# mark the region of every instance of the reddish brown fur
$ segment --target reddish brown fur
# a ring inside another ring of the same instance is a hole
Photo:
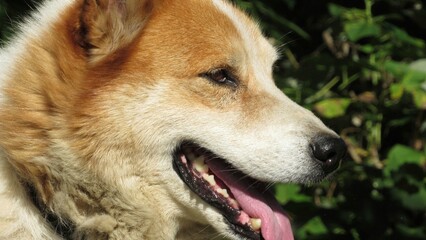
[[[186,95],[184,99],[197,98],[189,101],[213,108],[232,109],[236,103],[241,104],[243,109],[256,109],[257,105],[266,103],[254,101],[253,94],[258,94],[255,85],[247,89],[250,73],[244,72],[244,48],[237,43],[242,41],[233,24],[219,11],[212,8],[214,12],[195,11],[195,9],[205,9],[204,5],[212,5],[209,1],[190,1],[195,7],[187,8],[185,4],[177,1],[166,1],[153,12],[148,23],[140,34],[135,35],[135,40],[103,58],[100,62],[92,63],[90,53],[92,48],[102,48],[104,36],[96,31],[98,11],[91,0],[84,6],[84,0],[79,0],[54,27],[56,34],[36,41],[27,50],[29,56],[21,59],[41,58],[49,62],[37,63],[23,62],[22,65],[31,67],[18,72],[11,78],[16,79],[8,89],[11,108],[2,109],[1,121],[15,123],[6,125],[1,137],[9,140],[5,142],[3,147],[7,150],[10,160],[23,176],[30,176],[35,179],[28,179],[37,185],[46,202],[52,195],[51,177],[46,166],[28,160],[47,155],[53,131],[60,138],[70,134],[75,138],[70,140],[83,159],[94,161],[94,152],[98,146],[92,137],[102,135],[96,131],[103,128],[95,123],[103,124],[101,120],[92,121],[97,118],[97,97],[123,83],[130,84],[138,84],[142,81],[148,86],[152,81],[173,76],[176,91]],[[240,87],[238,91],[228,88],[218,88],[209,82],[198,79],[199,74],[220,67],[230,67],[236,70],[240,76]],[[58,122],[67,125],[69,129],[56,129]],[[191,19],[199,24],[181,25],[188,23],[182,19]],[[122,77],[122,73],[137,75],[133,78]],[[145,17],[147,11],[140,11],[140,20]],[[47,64],[58,67],[52,69],[43,67]],[[108,22],[106,28],[112,28]],[[16,131],[22,132],[17,137]]]

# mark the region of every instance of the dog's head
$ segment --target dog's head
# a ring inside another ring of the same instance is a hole
[[[202,225],[211,225],[222,235],[232,239],[248,238],[253,239],[289,239],[292,234],[288,218],[267,190],[271,183],[284,182],[307,183],[318,182],[337,169],[345,152],[344,142],[310,112],[291,101],[274,84],[272,68],[278,57],[277,51],[262,34],[257,24],[230,3],[220,0],[180,0],[143,1],[89,0],[72,4],[71,10],[54,26],[59,36],[48,36],[53,48],[60,49],[66,61],[59,60],[61,82],[44,83],[49,97],[50,111],[64,128],[55,130],[55,144],[67,149],[68,158],[80,167],[84,166],[109,185],[114,186],[129,197],[145,199],[151,195],[170,216],[186,222],[195,221]]]

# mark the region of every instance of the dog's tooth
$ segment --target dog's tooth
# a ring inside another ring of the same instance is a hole
[[[193,161],[193,165],[198,172],[203,173],[208,173],[209,169],[208,164],[207,166],[204,162],[204,158],[205,157],[201,156],[199,157],[194,160]]]
[[[204,180],[206,180],[211,186],[215,186],[216,184],[216,182],[214,178],[214,175],[210,175],[206,173],[205,172],[202,176]]]
[[[229,194],[227,190],[228,189],[224,189],[220,188],[216,190],[218,191],[217,192],[226,198],[229,198]]]
[[[249,224],[251,217],[250,219],[249,215],[242,210],[241,212],[240,210],[240,215],[238,216],[237,221],[238,221],[243,224]]]
[[[259,231],[261,228],[262,223],[261,219],[257,218],[251,218],[249,222],[252,229],[256,231]]]
[[[239,205],[237,201],[235,199],[229,198],[228,198],[230,206],[235,209],[239,209]]]
[[[206,165],[195,165],[195,168],[198,172],[203,173],[208,173],[209,169],[210,168]]]

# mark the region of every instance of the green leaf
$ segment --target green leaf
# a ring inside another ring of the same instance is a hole
[[[409,66],[406,64],[389,60],[391,61],[386,61],[384,64],[384,68],[385,70],[393,75],[398,78],[402,78],[409,69]]]
[[[419,109],[423,109],[426,110],[426,91],[424,91],[420,89],[421,90],[416,90],[412,91],[413,96],[414,100],[414,101],[416,105]]]
[[[399,83],[395,83],[390,86],[390,89],[391,99],[395,100],[399,100],[403,96],[404,90],[404,89],[403,85]]]
[[[369,44],[365,45],[360,46],[359,50],[365,53],[370,54],[376,51],[375,47],[373,45]]]
[[[409,91],[413,91],[421,88],[421,85],[426,82],[426,73],[415,70],[413,70],[409,69],[406,73],[403,78],[402,83],[405,89],[406,89]]]
[[[384,171],[388,174],[393,171],[397,171],[402,165],[407,164],[411,164],[424,165],[426,162],[426,154],[423,153],[404,145],[395,145],[390,151],[388,155],[388,158],[385,165]]]
[[[338,5],[331,3],[329,4],[328,5],[328,10],[331,15],[335,17],[338,17],[342,16],[343,13],[347,11],[347,9],[339,5]]]
[[[381,28],[378,24],[368,22],[364,20],[359,20],[361,21],[350,22],[345,24],[344,26],[344,30],[347,36],[352,42],[356,42],[361,39],[367,37],[379,37],[381,34]]]
[[[316,236],[328,233],[328,230],[324,224],[321,218],[317,216],[311,219],[305,224],[300,228],[298,230],[296,235],[296,239],[306,239],[310,236],[314,235]]]
[[[301,193],[300,192],[301,188],[299,185],[287,184],[277,184],[275,187],[276,194],[275,196],[280,204],[284,205],[285,204],[291,201],[296,202],[311,202],[311,197],[308,196]]]
[[[395,26],[391,26],[393,27],[391,29],[393,34],[396,39],[404,43],[412,45],[419,48],[424,48],[425,46],[425,44],[423,40],[412,37],[405,31],[402,29]]]
[[[391,172],[398,173],[403,166],[407,164],[411,164],[418,165],[420,168],[426,164],[426,153],[418,151],[407,146],[401,145],[396,145],[389,151],[388,158],[385,163],[384,172],[389,178],[391,176]],[[408,182],[419,189],[414,192],[412,191],[407,191],[406,188],[403,188],[396,186],[392,189],[392,196],[402,204],[406,208],[415,211],[426,211],[426,189],[424,186],[424,180],[412,178],[410,175],[404,175],[404,179],[407,179]]]
[[[426,59],[421,59],[416,61],[415,61],[410,64],[407,64],[390,60],[385,62],[384,65],[384,69],[388,72],[399,78],[407,78],[406,82],[409,84],[412,82],[416,82],[417,85],[425,82],[426,80]],[[405,76],[408,74],[410,76]]]
[[[409,239],[425,239],[425,230],[424,226],[416,226],[418,227],[407,226],[401,223],[396,225],[397,230],[402,234]]]
[[[410,64],[406,64],[393,61],[389,61],[385,62],[384,67],[386,71],[387,71],[399,79],[402,79],[400,83],[393,84],[390,88],[391,98],[396,100],[401,98],[404,90],[411,94],[412,94],[414,102],[417,107],[421,109],[426,109],[426,59],[421,59]]]
[[[415,193],[411,194],[405,191],[394,188],[392,192],[393,196],[399,200],[405,208],[415,211],[425,211],[426,209],[426,190],[423,186],[423,188],[419,188],[419,191]]]
[[[334,118],[342,116],[345,114],[348,107],[351,103],[351,99],[347,98],[336,98],[334,99],[328,99],[321,101],[316,104],[315,103],[314,109],[322,116],[328,118]]]
[[[328,10],[330,14],[334,17],[338,18],[342,18],[343,20],[350,21],[362,19],[366,18],[364,10],[353,8],[346,8],[342,6],[336,4],[330,3],[328,6]]]

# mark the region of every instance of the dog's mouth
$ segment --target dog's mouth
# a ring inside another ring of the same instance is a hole
[[[229,224],[230,228],[243,237],[250,239],[264,239],[266,240],[293,239],[293,236],[289,219],[271,193],[267,190],[268,184],[256,180],[243,173],[210,151],[197,145],[190,143],[183,143],[176,152],[174,162],[174,168],[180,177],[192,191],[196,193],[198,196],[221,212]]]

